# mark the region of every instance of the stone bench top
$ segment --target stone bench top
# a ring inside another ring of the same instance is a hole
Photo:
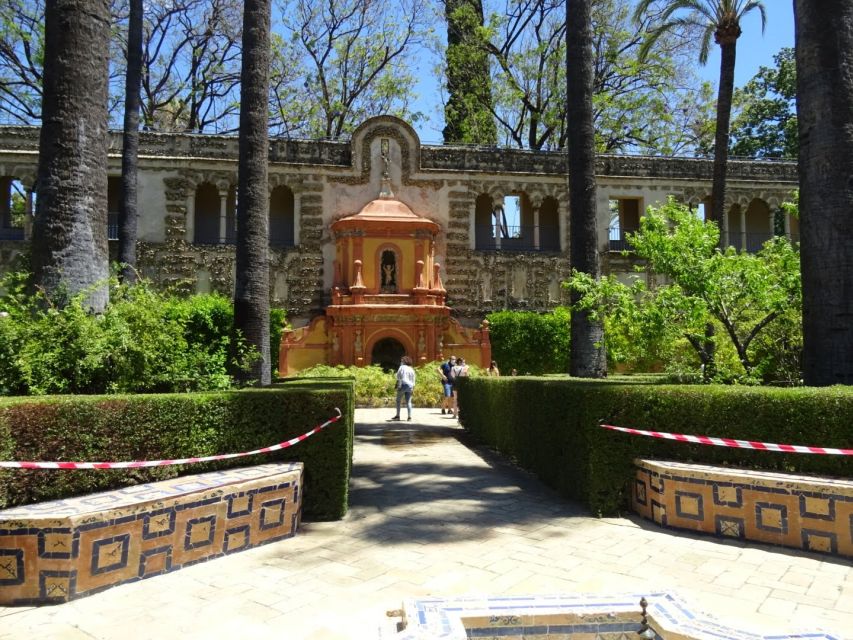
[[[292,471],[302,470],[303,464],[298,463],[274,463],[182,476],[150,483],[140,484],[105,492],[15,507],[0,511],[0,528],[22,520],[47,519],[55,518],[62,519],[107,511],[113,512],[157,501],[171,502],[189,494],[214,491],[225,486],[263,478]],[[96,470],[89,473],[101,473]]]
[[[805,491],[824,492],[831,491],[833,494],[853,499],[853,480],[841,478],[802,475],[719,466],[670,461],[643,459],[636,459],[636,464],[658,473],[692,478],[720,484],[723,476],[726,481],[736,484],[744,484],[779,489],[795,489],[799,492]]]

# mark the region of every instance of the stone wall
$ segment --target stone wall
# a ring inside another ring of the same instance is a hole
[[[390,174],[396,196],[419,214],[437,222],[442,228],[437,254],[443,259],[442,276],[454,314],[470,327],[490,311],[502,308],[545,310],[568,301],[560,282],[569,275],[569,215],[564,153],[478,147],[421,146],[413,129],[403,121],[383,116],[364,122],[349,141],[270,140],[270,189],[286,184],[294,194],[297,246],[270,249],[271,301],[303,325],[327,305],[332,272],[330,222],[359,210],[378,194],[383,161],[378,152],[380,137],[390,140]],[[223,195],[237,183],[237,140],[236,136],[142,133],[140,145],[140,271],[160,284],[188,291],[218,291],[230,296],[233,285],[234,245],[197,245],[193,243],[194,195],[199,184],[210,183]],[[599,223],[603,269],[630,272],[630,262],[609,251],[607,232],[610,223],[609,198],[639,199],[643,208],[672,194],[694,205],[705,202],[710,195],[712,163],[709,159],[648,157],[607,155],[597,158]],[[473,214],[477,197],[485,193],[495,200],[523,192],[536,208],[546,196],[558,202],[560,251],[476,251]],[[748,162],[730,161],[727,206],[745,208],[757,197],[773,210],[798,186],[795,162]],[[36,175],[39,130],[31,127],[0,127],[0,176],[13,176],[31,189]],[[121,136],[115,131],[111,142],[110,175],[120,175]],[[8,268],[9,260],[25,243],[4,242],[0,256],[0,268]]]

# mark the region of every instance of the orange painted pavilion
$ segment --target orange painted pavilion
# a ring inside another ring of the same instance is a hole
[[[330,305],[306,327],[284,332],[280,347],[279,370],[281,375],[289,375],[318,363],[362,366],[375,364],[396,369],[403,354],[410,356],[415,365],[443,359],[452,354],[465,357],[468,362],[487,367],[491,358],[488,321],[484,321],[478,330],[467,329],[452,318],[435,253],[436,240],[442,231],[438,223],[414,213],[408,205],[394,198],[388,177],[387,160],[380,195],[356,213],[338,219],[329,226],[335,243],[334,273]]]

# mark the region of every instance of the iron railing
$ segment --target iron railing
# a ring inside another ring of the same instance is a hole
[[[482,251],[540,251],[545,252],[560,251],[559,228],[553,225],[539,225],[539,242],[537,247],[535,240],[536,225],[502,225],[498,228],[490,225],[475,226],[475,249]],[[496,229],[500,234],[500,238],[496,238]]]

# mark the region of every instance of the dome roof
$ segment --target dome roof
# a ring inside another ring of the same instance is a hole
[[[396,229],[402,231],[409,231],[415,229],[426,229],[438,233],[439,225],[431,220],[414,213],[409,206],[399,200],[388,198],[379,198],[368,203],[356,214],[340,218],[331,225],[333,230],[352,229]]]

